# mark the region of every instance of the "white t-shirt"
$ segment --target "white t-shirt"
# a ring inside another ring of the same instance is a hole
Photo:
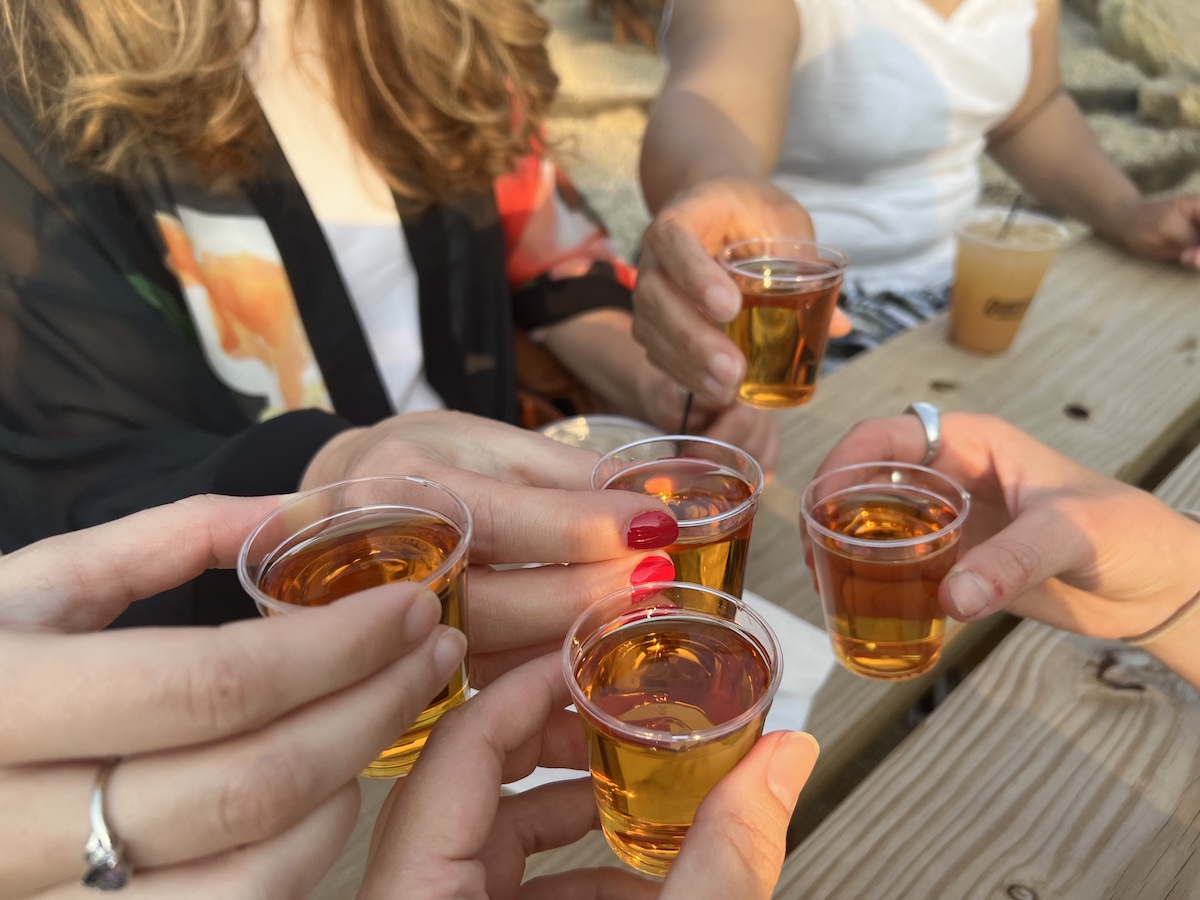
[[[417,278],[391,192],[382,176],[356,147],[331,100],[331,94],[315,36],[305,29],[293,39],[294,0],[262,0],[260,29],[246,65],[259,102],[326,239],[395,412],[400,413],[444,408],[444,403],[425,378],[419,314]]]
[[[1013,110],[1025,91],[1031,64],[1030,31],[1036,17],[1035,0],[963,0],[947,20],[920,0],[796,0],[801,19],[801,43],[791,79],[787,129],[775,176],[776,183],[797,198],[813,216],[817,239],[847,252],[852,260],[846,279],[867,291],[932,287],[948,282],[953,267],[953,231],[977,202],[980,188],[979,162],[987,132]]]

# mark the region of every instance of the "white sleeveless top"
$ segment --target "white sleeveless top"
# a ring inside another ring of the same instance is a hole
[[[797,198],[812,214],[818,240],[847,252],[852,260],[847,280],[866,291],[935,287],[950,280],[953,259],[953,230],[977,202],[980,186],[978,164],[988,130],[1005,118],[1022,98],[1031,69],[1030,31],[1036,16],[1035,0],[963,0],[947,21],[920,0],[797,0],[801,21],[801,43],[791,81],[788,124],[775,176],[776,183]]]

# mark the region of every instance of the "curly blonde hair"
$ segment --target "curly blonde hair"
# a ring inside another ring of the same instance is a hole
[[[0,0],[8,90],[17,89],[70,158],[108,174],[123,175],[147,160],[186,160],[209,180],[253,174],[269,132],[244,68],[245,55],[259,23],[259,0]],[[463,191],[482,189],[536,144],[539,125],[558,85],[544,48],[548,27],[527,0],[297,0],[296,16],[313,15],[322,46],[335,104],[353,138],[399,196],[420,205]]]

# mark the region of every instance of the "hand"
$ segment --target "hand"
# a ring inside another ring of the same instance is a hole
[[[780,448],[778,418],[774,411],[757,409],[736,402],[728,404],[713,404],[694,397],[688,417],[687,431],[726,442],[744,450],[757,460],[769,482],[777,466]],[[645,419],[669,434],[677,433],[681,425],[686,396],[671,378],[656,372],[643,392],[645,398],[641,407]]]
[[[731,241],[766,236],[812,237],[813,229],[808,214],[795,200],[765,179],[727,178],[707,181],[681,194],[662,210],[646,230],[637,284],[634,291],[634,337],[645,347],[652,362],[700,400],[722,407],[732,403],[745,371],[745,360],[732,341],[716,325],[733,320],[741,307],[741,297],[734,284],[713,257]],[[849,323],[839,311],[830,330],[837,335],[848,333]]]
[[[436,624],[441,610],[433,593],[410,584],[389,585],[301,615],[242,621],[220,628],[133,629],[83,634],[114,619],[129,603],[183,583],[210,567],[231,567],[245,535],[279,503],[278,498],[243,499],[196,497],[78,533],[44,540],[0,559],[0,717],[6,732],[0,747],[0,897],[79,897],[90,793],[100,759],[120,756],[106,790],[106,816],[136,871],[123,898],[237,898],[253,891],[272,897],[303,897],[336,858],[357,817],[357,772],[407,727],[460,663],[466,645],[460,632]]]
[[[360,899],[391,898],[399,884],[412,896],[535,900],[574,897],[680,900],[703,897],[769,898],[783,861],[786,830],[794,804],[816,761],[817,745],[809,735],[781,732],[764,736],[742,762],[705,799],[674,866],[662,886],[625,870],[610,867],[553,874],[521,884],[527,855],[574,842],[598,824],[593,791],[587,779],[553,783],[517,795],[499,796],[500,785],[526,776],[537,764],[586,769],[587,753],[582,729],[574,714],[562,709],[569,701],[557,652],[516,669],[440,720],[412,773],[392,790],[381,811]]]
[[[964,413],[942,414],[942,441],[931,466],[957,480],[972,496],[960,558],[940,585],[939,598],[949,614],[970,622],[1003,608],[1062,629],[1104,638],[1139,635],[1164,621],[1200,589],[1200,573],[1193,561],[1200,558],[1200,528],[1145,492],[1088,470],[998,418]],[[862,421],[837,443],[818,469],[818,474],[843,465],[876,460],[919,461],[925,450],[924,432],[915,416],[906,415]]]
[[[1153,198],[1141,198],[1127,216],[1123,218],[1124,230],[1117,238],[1129,253],[1146,258],[1175,261],[1187,267],[1200,268],[1200,194],[1193,193]]]
[[[571,622],[588,603],[629,584],[673,577],[673,568],[666,554],[646,552],[671,545],[679,533],[669,509],[657,499],[631,492],[590,490],[589,475],[599,455],[499,422],[456,412],[427,412],[393,417],[370,428],[352,429],[332,439],[314,458],[303,480],[305,489],[359,475],[390,473],[423,476],[448,486],[463,498],[476,519],[470,554],[470,630],[473,682],[480,686],[514,664],[558,645]],[[572,564],[496,571],[490,565],[532,562]]]

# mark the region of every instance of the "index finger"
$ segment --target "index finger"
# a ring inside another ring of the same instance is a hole
[[[122,629],[84,635],[0,632],[0,722],[19,722],[0,744],[0,763],[123,755],[206,742],[257,728],[294,708],[362,680],[396,660],[432,630],[441,614],[435,594],[413,583],[395,583],[350,596],[331,605],[270,618],[241,621],[219,628]]]
[[[656,262],[684,296],[718,322],[730,322],[741,308],[741,296],[731,278],[710,254],[698,237],[685,227],[673,213],[667,212],[658,217],[648,228],[645,234],[645,241]]]
[[[45,539],[0,558],[0,621],[51,627],[66,631],[93,630],[109,623],[132,602],[183,584],[210,568],[233,568],[244,537],[283,501],[280,497],[233,498],[209,495],[193,497],[140,512],[102,525]]]

